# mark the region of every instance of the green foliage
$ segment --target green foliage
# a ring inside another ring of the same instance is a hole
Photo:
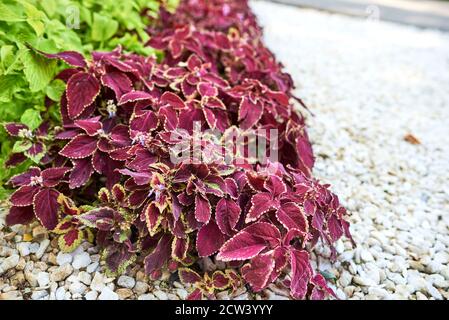
[[[32,127],[46,119],[58,120],[58,112],[53,112],[45,107],[45,96],[57,103],[64,91],[64,83],[59,80],[53,80],[55,75],[67,66],[46,58],[29,48],[31,47],[50,53],[73,50],[84,53],[87,57],[92,50],[109,51],[120,45],[127,51],[145,55],[155,54],[153,49],[145,47],[148,37],[145,29],[152,19],[156,18],[161,2],[173,9],[179,0],[130,0],[125,1],[105,0],[1,0],[0,5],[0,123],[20,121]],[[31,161],[13,170],[5,168],[4,164],[13,150],[14,146],[4,129],[0,127],[0,199],[4,198],[7,192],[4,188],[4,184],[11,175],[22,171]],[[44,111],[43,120],[39,112]],[[147,15],[141,15],[145,11]]]

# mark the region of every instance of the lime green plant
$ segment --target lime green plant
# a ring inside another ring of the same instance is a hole
[[[106,0],[1,0],[0,5],[0,123],[13,122],[31,123],[38,127],[44,120],[58,120],[57,104],[65,89],[63,81],[53,80],[55,75],[65,67],[54,60],[50,60],[32,50],[29,46],[48,53],[54,53],[71,50],[84,53],[87,57],[92,50],[109,51],[121,45],[125,51],[146,55],[156,54],[154,50],[145,46],[149,37],[145,30],[151,19],[156,19],[161,3],[171,10],[176,7],[178,0],[130,0],[124,1]],[[0,199],[4,198],[8,192],[3,186],[9,177],[34,163],[37,159],[29,159],[21,166],[12,170],[5,167],[5,163],[13,151],[14,146],[1,125],[0,132]]]

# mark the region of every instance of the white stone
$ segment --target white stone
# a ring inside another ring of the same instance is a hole
[[[69,287],[69,289],[72,294],[72,295],[77,294],[83,294],[86,290],[87,289],[86,285],[80,282],[73,282]]]
[[[90,285],[92,280],[92,278],[90,274],[85,271],[81,271],[78,275],[78,280],[86,285]]]
[[[66,253],[60,252],[59,252],[56,258],[56,261],[59,266],[61,266],[67,263],[71,263],[73,259],[71,255]]]
[[[29,247],[30,253],[34,254],[38,251],[40,246],[39,243],[34,242],[32,243],[31,243]]]
[[[362,250],[360,255],[361,259],[365,262],[370,262],[374,261],[374,258],[372,254],[367,250]]]
[[[98,272],[96,272],[94,276],[90,285],[90,287],[91,289],[96,291],[101,292],[105,286],[105,280],[102,274]]]
[[[157,290],[152,293],[160,300],[168,300],[168,297],[166,293],[160,290]]]
[[[49,297],[47,296],[49,295],[47,291],[45,290],[37,290],[39,291],[34,291],[31,296],[31,299],[34,300],[44,300]]]
[[[37,280],[40,288],[41,287],[46,287],[50,282],[50,277],[49,273],[45,272],[39,272],[37,275]]]
[[[85,294],[85,299],[88,300],[97,300],[98,294],[96,291],[89,291],[89,292]]]
[[[138,299],[139,300],[158,300],[153,294],[149,293],[148,294],[144,294],[139,296]]]
[[[76,269],[86,268],[91,262],[90,255],[86,252],[82,252],[82,253],[75,255],[72,264],[72,266]]]
[[[443,298],[439,291],[434,287],[432,285],[428,284],[427,287],[427,291],[431,296],[437,300],[442,300]]]
[[[56,300],[63,300],[65,299],[66,291],[64,287],[61,287],[57,288],[55,296]]]
[[[9,270],[10,269],[14,268],[18,263],[20,258],[19,255],[15,254],[14,254],[10,256],[3,261],[0,266],[0,275]]]
[[[30,253],[30,243],[28,242],[21,242],[17,244],[16,247],[22,257],[28,256]]]
[[[131,289],[135,286],[136,282],[134,278],[125,275],[121,275],[123,276],[120,276],[117,282],[117,284],[121,287]]]
[[[101,291],[100,296],[99,294],[98,300],[119,300],[119,298],[118,294],[113,291],[108,287],[104,287]]]
[[[184,300],[187,298],[188,294],[188,293],[185,289],[179,288],[175,290],[177,291],[176,292],[180,299]]]
[[[145,284],[147,283],[141,281],[137,281],[133,290],[137,295],[141,295],[147,292],[149,288],[148,284]]]
[[[49,239],[46,239],[42,240],[39,246],[39,248],[36,252],[35,254],[37,259],[41,259],[44,254],[50,243],[50,241]]]
[[[65,280],[65,279],[71,275],[73,271],[73,267],[69,264],[64,264],[64,265],[57,267],[50,275],[51,282],[52,281],[57,282]]]
[[[346,287],[351,284],[352,279],[353,277],[350,273],[345,270],[341,273],[341,274],[339,278],[339,282],[340,284],[343,288]]]
[[[93,262],[93,263],[88,266],[87,265],[86,271],[91,274],[92,273],[94,273],[97,269],[99,265],[99,263],[97,262]]]

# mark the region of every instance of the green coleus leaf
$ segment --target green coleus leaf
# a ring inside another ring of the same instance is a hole
[[[119,26],[118,22],[108,17],[95,13],[93,17],[92,34],[92,40],[96,41],[101,42],[105,41],[111,38],[117,31]]]
[[[43,1],[40,1],[40,5],[45,12],[49,17],[53,18],[56,13],[58,9],[58,5],[56,0],[47,0]]]
[[[35,92],[43,90],[50,82],[53,78],[55,74],[56,70],[56,61],[48,59],[28,49],[22,49],[27,50],[22,59],[22,61],[24,68],[24,73],[26,78],[29,83],[31,92]]]
[[[42,36],[45,30],[45,26],[44,22],[47,18],[44,12],[41,11],[37,9],[37,8],[27,1],[20,1],[20,2],[24,7],[27,18],[26,20],[29,25],[33,28],[36,33],[37,36]]]
[[[19,80],[17,76],[9,75],[4,76],[0,75],[0,102],[7,102],[11,101],[13,93],[17,89],[18,81]]]
[[[15,58],[14,53],[15,47],[12,45],[2,45],[0,49],[0,60],[3,72],[4,71],[6,71],[8,65],[9,66],[13,62]]]
[[[57,79],[53,81],[52,81],[48,87],[46,89],[46,93],[48,97],[52,100],[56,102],[60,101],[61,97],[65,90],[66,86],[66,84],[61,80]]]
[[[2,2],[4,1],[0,2],[0,21],[13,22],[18,22],[26,20],[19,5],[17,4],[10,4],[4,3]]]
[[[19,141],[15,142],[15,143],[12,150],[13,153],[22,153],[26,151],[32,146],[32,142],[24,140],[23,141]]]
[[[25,111],[21,117],[20,121],[24,124],[25,124],[31,129],[29,130],[34,130],[38,128],[42,123],[43,121],[39,111],[33,109],[29,109]]]

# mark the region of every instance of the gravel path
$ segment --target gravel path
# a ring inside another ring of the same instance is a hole
[[[329,252],[320,247],[316,249],[315,261],[320,269],[335,277],[335,289],[340,299],[449,299],[449,191],[447,187],[449,155],[449,95],[446,90],[449,79],[449,34],[423,30],[292,8],[255,0],[252,7],[265,27],[267,44],[285,64],[298,86],[298,95],[304,98],[316,116],[309,119],[310,132],[317,156],[316,174],[325,181],[332,183],[334,190],[352,213],[352,233],[359,246],[353,250],[347,241],[340,241],[337,246],[340,256],[334,265],[327,260]],[[166,277],[164,281],[148,282],[139,266],[133,267],[127,275],[115,280],[104,275],[97,248],[86,243],[72,254],[57,253],[56,242],[37,226],[3,228],[5,212],[0,210],[0,299],[183,299],[188,292],[181,284]],[[287,299],[288,292],[273,285],[261,294],[253,295],[243,288],[230,297],[223,294],[218,298],[255,299]],[[204,260],[204,268],[211,269],[217,267],[209,260]]]
[[[309,119],[310,132],[317,157],[316,175],[333,185],[333,189],[352,213],[352,232],[358,247],[353,251],[345,240],[338,244],[341,255],[333,267],[325,258],[328,253],[317,248],[319,267],[335,275],[338,295],[343,299],[449,299],[449,124],[449,34],[436,31],[428,31],[382,22],[377,22],[272,4],[264,1],[255,1],[252,6],[265,30],[265,42],[285,64],[298,87],[297,94],[303,98],[317,117]]]

